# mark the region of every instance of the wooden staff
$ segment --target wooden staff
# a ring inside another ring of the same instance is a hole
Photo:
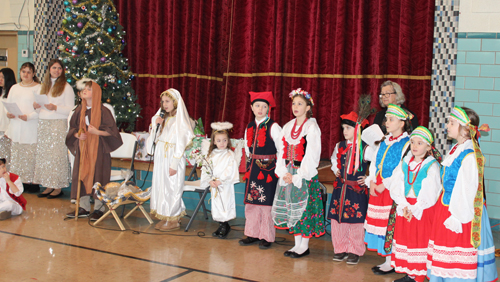
[[[77,194],[76,198],[75,215],[75,220],[77,221],[79,213],[79,205],[81,186],[81,178],[80,180],[81,175],[82,163],[81,149],[80,147],[79,154],[79,168],[78,177]],[[78,137],[85,130],[81,129],[80,129],[78,133]],[[82,141],[85,142],[85,140]]]

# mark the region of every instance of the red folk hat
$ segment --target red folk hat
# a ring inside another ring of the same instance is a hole
[[[343,120],[347,120],[352,122],[354,124],[350,125],[353,126],[353,128],[358,121],[358,114],[355,112],[353,111],[348,114],[341,115],[340,118]],[[360,123],[363,128],[367,126],[369,122],[365,119],[364,120],[360,122]]]
[[[269,106],[270,108],[275,107],[276,107],[276,105],[272,92],[268,91],[270,92],[249,92],[249,93],[251,97],[251,102],[252,104],[255,102],[259,101],[266,102]]]

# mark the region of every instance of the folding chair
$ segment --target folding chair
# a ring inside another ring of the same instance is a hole
[[[198,178],[196,170],[197,166],[195,163],[184,185],[184,191],[188,191],[197,192],[199,195],[200,199],[185,229],[185,233],[188,231],[192,223],[200,208],[203,208],[204,217],[208,220],[207,208],[206,207],[204,201],[207,195],[210,191],[210,187],[206,187],[204,188],[200,187],[200,181]]]

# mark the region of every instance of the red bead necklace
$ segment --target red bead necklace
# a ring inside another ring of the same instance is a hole
[[[414,169],[411,169],[410,166],[411,162],[414,160],[414,156],[413,155],[408,164],[407,180],[408,184],[413,185],[416,179],[421,168],[422,164],[424,160],[423,160],[418,164],[417,165]],[[413,171],[417,170],[415,175],[411,183],[410,182],[410,172],[415,172]]]
[[[308,119],[306,118],[302,124],[298,129],[297,131],[295,130],[297,123],[297,118],[292,129],[291,134],[291,138],[294,139],[294,140],[298,138],[301,132],[304,125],[307,121]]]

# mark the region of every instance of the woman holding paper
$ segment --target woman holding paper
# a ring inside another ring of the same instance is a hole
[[[46,197],[50,199],[59,197],[63,195],[61,188],[68,187],[71,175],[67,150],[65,143],[68,128],[67,121],[69,115],[75,104],[75,95],[72,88],[66,80],[63,63],[57,59],[52,59],[49,63],[47,72],[41,86],[40,95],[36,95],[33,107],[39,111],[38,132],[38,137],[35,166],[34,181],[47,188],[41,193],[37,197]]]
[[[12,141],[11,150],[11,161],[10,172],[19,176],[22,180],[25,191],[32,192],[38,192],[40,186],[31,184],[34,182],[34,169],[37,138],[38,118],[38,113],[32,106],[35,101],[35,96],[40,90],[40,85],[38,79],[35,74],[35,69],[33,63],[27,62],[21,66],[20,72],[21,82],[11,87],[7,100],[12,107],[7,108],[7,116],[10,120],[10,122],[6,135],[10,137]]]
[[[1,102],[0,104],[0,158],[5,158],[7,161],[7,169],[11,169],[10,168],[11,141],[5,133],[8,128],[9,124],[9,120],[7,117],[7,112],[5,108]],[[4,68],[0,70],[0,101],[7,101],[7,100],[11,87],[16,84],[15,74],[13,70],[9,68]]]

